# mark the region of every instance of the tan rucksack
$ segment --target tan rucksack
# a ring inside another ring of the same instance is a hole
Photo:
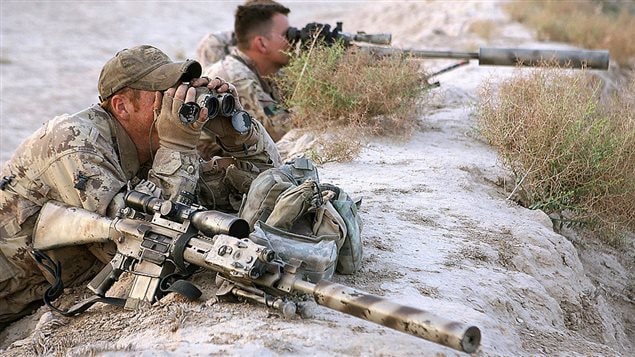
[[[320,183],[317,170],[311,161],[305,158],[297,158],[278,168],[268,170],[260,174],[253,182],[239,212],[239,216],[248,221],[252,229],[259,228],[270,234],[274,234],[287,240],[307,243],[334,242],[338,253],[332,262],[339,274],[353,274],[361,267],[362,245],[361,238],[362,222],[358,214],[359,202],[355,202],[340,188],[334,185]],[[321,267],[308,267],[317,271],[328,265],[321,263]],[[288,232],[286,236],[279,232]],[[328,277],[327,271],[324,277]]]

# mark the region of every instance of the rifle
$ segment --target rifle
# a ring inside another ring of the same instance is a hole
[[[335,27],[331,32],[329,24],[311,23],[307,24],[304,28],[300,29],[293,27],[287,28],[286,37],[290,43],[294,43],[298,41],[309,41],[316,37],[320,38],[327,44],[332,44],[337,41],[342,41],[347,47],[353,42],[362,42],[381,45],[389,45],[391,42],[391,33],[370,34],[360,31],[353,33],[343,32],[343,22],[337,22]]]
[[[47,202],[41,209],[34,234],[34,254],[39,263],[48,257],[40,251],[72,245],[112,241],[117,245],[117,253],[110,263],[87,285],[96,295],[64,311],[52,307],[46,296],[55,298],[57,293],[46,291],[45,302],[57,311],[73,316],[83,311],[96,302],[114,303],[128,309],[135,309],[143,302],[153,302],[160,298],[163,291],[177,291],[193,297],[199,296],[191,283],[180,280],[170,283],[170,278],[199,267],[217,272],[218,296],[231,295],[265,305],[280,310],[286,318],[295,315],[306,297],[312,297],[317,304],[468,353],[474,352],[480,345],[480,329],[445,319],[424,310],[408,306],[312,275],[303,270],[303,263],[295,258],[284,259],[273,249],[248,238],[249,224],[242,219],[193,204],[184,195],[173,201],[165,200],[132,190],[125,195],[126,206],[116,218],[103,217],[99,214],[53,201]],[[126,299],[106,297],[107,291],[123,272],[133,273],[134,279]],[[61,275],[56,266],[48,270],[56,276]]]
[[[609,65],[609,52],[605,50],[547,50],[481,47],[478,52],[433,51],[427,50],[400,49],[376,46],[360,46],[362,50],[377,56],[400,55],[422,58],[445,59],[462,59],[461,65],[469,63],[469,60],[477,59],[480,65],[511,66],[537,66],[555,64],[560,66],[580,69],[583,68],[607,70]]]
[[[401,55],[419,58],[446,59],[459,59],[464,60],[433,75],[437,75],[469,63],[469,60],[478,59],[480,65],[511,66],[536,66],[556,64],[563,67],[596,69],[607,70],[609,65],[609,52],[605,50],[550,50],[481,47],[478,52],[467,52],[445,51],[403,49],[388,47],[363,45],[357,47],[364,51],[377,56]],[[291,26],[287,32],[287,38],[291,43],[299,40],[306,41],[315,37],[329,45],[341,40],[347,48],[354,42],[362,42],[379,45],[391,45],[391,33],[369,34],[362,32],[353,35],[342,31],[342,22],[337,22],[336,26],[331,32],[329,24],[310,23],[300,30]]]

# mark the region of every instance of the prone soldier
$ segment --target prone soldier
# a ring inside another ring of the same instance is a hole
[[[288,110],[283,106],[281,96],[270,78],[289,63],[290,44],[286,37],[289,26],[288,16],[290,9],[276,2],[268,0],[250,1],[238,7],[235,14],[234,33],[236,46],[228,50],[227,41],[231,35],[225,32],[220,39],[215,33],[205,36],[197,49],[199,60],[206,65],[218,57],[217,50],[230,52],[223,59],[204,69],[204,75],[212,77],[218,76],[226,79],[235,85],[245,110],[262,124],[275,142],[279,141],[282,136],[291,129],[291,120]]]
[[[143,45],[120,51],[103,66],[98,83],[100,103],[75,114],[59,116],[47,122],[19,146],[12,157],[2,168],[0,190],[0,328],[39,307],[43,292],[54,279],[41,271],[30,254],[33,232],[41,207],[50,199],[112,217],[124,206],[123,194],[131,187],[154,196],[173,198],[184,192],[198,192],[198,202],[214,208],[232,210],[232,195],[242,196],[248,189],[250,181],[262,170],[279,165],[280,159],[275,147],[268,144],[263,128],[255,123],[246,122],[245,131],[233,131],[229,118],[208,119],[208,109],[203,107],[191,123],[181,121],[183,102],[195,102],[200,87],[212,92],[230,92],[236,99],[235,106],[242,110],[234,87],[220,78],[200,78],[202,70],[200,63],[190,60],[177,64],[156,47]],[[78,284],[93,276],[115,254],[112,244],[93,244],[86,246],[64,247],[48,253],[64,266],[63,281],[69,286]],[[218,165],[224,161],[215,156],[207,162],[199,159],[212,156],[198,145],[202,130],[215,140],[230,164]]]

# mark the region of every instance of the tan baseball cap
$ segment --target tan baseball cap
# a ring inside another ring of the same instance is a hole
[[[175,85],[180,80],[185,82],[200,77],[202,70],[201,66],[197,61],[189,60],[174,63],[163,51],[147,44],[120,51],[103,66],[98,83],[99,98],[102,102],[124,87],[129,87],[133,89],[152,91],[163,91]]]

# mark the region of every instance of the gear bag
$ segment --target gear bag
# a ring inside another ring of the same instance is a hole
[[[259,227],[266,235],[274,229],[276,234],[288,243],[297,242],[316,244],[323,241],[332,241],[338,251],[332,263],[339,274],[352,274],[360,268],[362,255],[362,243],[361,239],[362,221],[358,214],[358,208],[361,201],[355,202],[340,188],[331,184],[320,184],[317,169],[309,159],[297,158],[278,168],[269,169],[258,176],[253,182],[239,212],[239,216],[247,221],[252,229]],[[327,263],[317,267],[308,267],[309,270],[324,271],[328,274]],[[304,257],[295,257],[301,261]],[[304,247],[302,252],[309,252]],[[279,234],[284,231],[288,234]]]

